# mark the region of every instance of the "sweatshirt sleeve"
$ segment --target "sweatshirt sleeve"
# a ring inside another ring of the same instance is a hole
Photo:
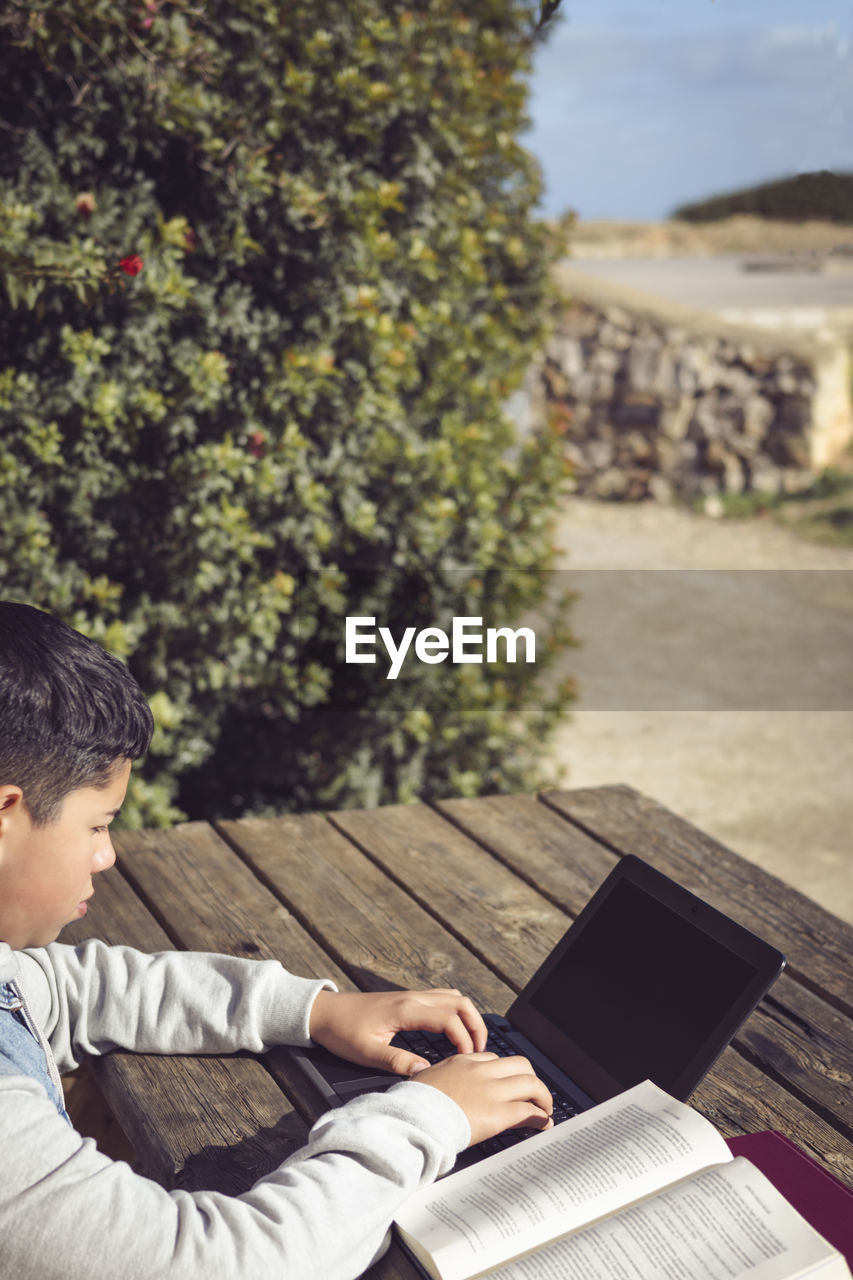
[[[170,951],[147,954],[126,946],[110,946],[93,939],[76,946],[57,943],[17,953],[21,981],[29,1006],[46,1035],[60,1071],[71,1071],[86,1054],[102,1054],[116,1048],[155,1053],[227,1053],[242,1049],[261,1052],[275,1044],[309,1044],[308,1016],[318,990],[336,987],[329,980],[300,978],[290,973],[276,960],[251,960],[213,953]]]
[[[471,1135],[465,1115],[453,1101],[427,1084],[405,1080],[383,1094],[365,1095],[320,1118],[305,1146],[238,1198],[214,1192],[167,1191],[121,1162],[111,1161],[65,1123],[38,1082],[26,1076],[0,1075],[0,1149],[4,1155],[0,1192],[0,1276],[28,1280],[178,1280],[354,1280],[382,1252],[394,1214],[411,1193],[448,1169]],[[310,1005],[324,982],[295,978],[274,961],[249,961],[213,954],[167,952],[150,955],[90,940],[76,948],[58,944],[18,954],[19,978],[30,1008],[64,1069],[80,1055],[119,1046],[150,1052],[228,1051],[242,1047],[260,1051],[277,1042],[307,1043]]]
[[[470,1136],[464,1113],[441,1092],[417,1081],[401,1082],[382,1095],[366,1095],[322,1118],[312,1129],[308,1144],[238,1198],[211,1192],[166,1191],[122,1162],[109,1161],[90,1139],[81,1138],[60,1117],[41,1087],[27,1077],[1,1076],[0,1081],[0,1127],[5,1168],[0,1184],[0,1275],[25,1280],[181,1280],[355,1280],[382,1252],[394,1213],[413,1191],[447,1169]]]

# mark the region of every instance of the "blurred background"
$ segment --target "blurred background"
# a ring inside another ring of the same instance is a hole
[[[700,309],[705,332],[721,317],[772,333],[778,350],[818,336],[838,355],[840,398],[851,382],[847,354],[853,331],[853,184],[853,7],[838,0],[644,0],[565,0],[548,40],[537,51],[531,83],[529,146],[544,167],[542,213],[553,219],[574,209],[578,220],[566,241],[572,269],[562,277],[591,307],[639,302],[660,317],[686,319],[679,306]],[[705,585],[719,605],[716,627],[699,618],[679,573],[652,575],[647,592],[624,591],[625,576],[581,572],[573,622],[582,646],[571,659],[579,686],[575,715],[557,740],[573,786],[629,780],[842,914],[853,919],[853,722],[844,673],[850,662],[853,559],[851,461],[844,430],[821,486],[804,477],[800,493],[781,496],[778,476],[762,497],[746,492],[736,464],[730,482],[682,501],[627,503],[606,500],[601,468],[584,459],[599,488],[566,503],[559,532],[565,563],[581,569],[752,570],[765,573],[764,596],[748,573],[741,592],[722,599],[737,577],[710,575]],[[686,672],[716,646],[718,677],[731,672],[737,637],[752,636],[780,680],[829,664],[835,673],[810,709],[785,709],[771,697],[708,698],[704,710],[689,709],[680,696]],[[679,653],[668,707],[649,677],[661,650],[673,661],[672,637]],[[621,709],[602,703],[602,689],[624,690],[628,678],[634,695]],[[848,174],[847,190],[835,204],[820,176]],[[779,181],[760,218],[754,188]],[[729,207],[701,208],[701,201],[734,193]],[[627,636],[630,649],[628,676],[616,657]],[[675,211],[697,205],[695,220],[670,219]],[[833,570],[835,589],[828,594],[822,570]],[[596,359],[589,344],[581,354],[586,367]],[[805,625],[813,636],[808,645],[796,636]],[[599,428],[595,444],[612,460]],[[802,206],[792,207],[799,174]]]
[[[583,219],[660,220],[681,204],[802,172],[852,169],[853,157],[853,7],[838,0],[685,0],[563,0],[549,37],[536,54],[531,82],[531,130],[524,140],[542,164],[546,181],[542,212],[552,218],[571,207]]]
[[[630,782],[853,919],[853,720],[846,680],[853,614],[853,374],[853,10],[840,0],[565,0],[542,30],[540,0],[312,3],[145,0],[120,12],[107,0],[10,0],[0,15],[0,526],[3,593],[52,610],[126,660],[150,698],[158,727],[149,757],[134,774],[123,819],[133,825],[532,789],[546,783]],[[540,619],[537,665],[407,666],[398,679],[343,661],[344,617],[355,614],[392,628],[443,626],[460,613],[500,627],[532,615]],[[732,671],[744,637],[758,678]]]

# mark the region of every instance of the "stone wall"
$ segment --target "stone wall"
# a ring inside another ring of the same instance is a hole
[[[567,454],[573,466],[575,488],[578,493],[610,499],[687,498],[752,491],[793,492],[806,488],[820,469],[837,461],[853,435],[849,351],[843,343],[823,346],[731,326],[673,303],[657,304],[640,295],[615,294],[614,286],[583,283],[584,297],[574,283],[556,334],[528,374],[525,391],[515,407],[531,426],[551,411],[565,434]]]

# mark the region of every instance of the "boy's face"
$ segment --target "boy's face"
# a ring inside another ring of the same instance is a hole
[[[47,826],[35,827],[30,819],[19,787],[0,786],[0,939],[14,948],[46,945],[55,940],[63,926],[86,914],[85,900],[93,894],[92,875],[113,865],[115,856],[108,828],[124,800],[131,769],[131,761],[121,762],[106,787],[87,787],[70,792],[65,798],[57,820]]]

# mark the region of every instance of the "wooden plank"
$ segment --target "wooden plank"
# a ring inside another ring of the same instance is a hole
[[[194,1057],[134,1055],[134,1071],[123,1070],[111,1082],[109,1100],[119,1116],[134,1115],[133,1141],[135,1150],[146,1155],[139,1172],[154,1170],[161,1185],[195,1191],[213,1190],[236,1196],[248,1190],[258,1178],[273,1170],[306,1142],[307,1126],[267,1071],[251,1056]]]
[[[319,942],[360,988],[367,990],[451,986],[464,990],[481,1007],[503,1012],[514,994],[455,937],[324,818],[314,814],[267,819],[246,819],[218,824],[218,829],[253,871],[299,919],[309,923]],[[368,1274],[372,1280],[417,1280],[418,1273],[396,1242],[387,1255]]]
[[[440,801],[433,807],[571,917],[577,915],[618,859],[611,851],[544,805],[534,796],[520,794]]]
[[[251,818],[218,824],[221,831],[261,880],[301,919],[309,920],[318,939],[361,990],[457,986],[483,1007],[502,1012],[512,999],[512,991],[471,955],[470,951],[321,815],[302,815],[271,819]]]
[[[60,939],[62,943],[74,945],[95,936],[110,945],[119,944],[130,945],[146,951],[167,950],[173,947],[173,941],[138,898],[117,866],[93,877],[94,896],[88,904],[87,914],[81,919],[63,928]],[[116,832],[115,844],[120,847],[125,834]]]
[[[756,1016],[749,1018],[735,1042],[751,1058],[846,1135],[853,1139],[853,1034],[848,1017],[784,974]],[[436,808],[506,864],[533,883],[570,914],[575,916],[618,857],[538,800],[526,794],[439,802]]]
[[[769,1076],[778,1080],[847,1138],[853,1141],[853,1029],[849,1018],[783,973],[762,1003],[758,1013],[748,1020],[735,1040],[738,1047]]]
[[[547,955],[569,924],[564,913],[436,812],[421,805],[392,805],[369,811],[337,811],[329,819],[390,876],[405,888],[423,908],[449,929],[514,991],[519,991],[531,974],[531,957]]]
[[[347,986],[347,976],[333,965],[328,954],[302,924],[274,895],[267,891],[215,830],[203,822],[182,824],[169,830],[148,830],[123,833],[118,864],[137,894],[180,944],[189,949],[202,949],[258,959],[275,958],[300,976],[328,977]]]
[[[609,787],[587,791],[545,795],[544,800],[622,852],[636,852],[712,903],[809,965],[815,958],[820,926],[829,920],[829,932],[838,945],[847,927],[780,881],[748,863],[666,809],[629,788]],[[805,1100],[842,1134],[853,1137],[850,1085],[853,1081],[853,1029],[849,1015],[836,999],[826,1000],[809,972],[804,975],[795,961],[734,1040],[737,1047],[798,1097]]]
[[[847,1185],[853,1187],[853,1145],[805,1104],[730,1047],[688,1101],[708,1118],[726,1138],[742,1133],[775,1129],[787,1135]]]
[[[304,1121],[294,1113],[283,1092],[259,1063],[248,1057],[192,1057],[145,1055],[118,1051],[89,1060],[97,1083],[135,1150],[137,1169],[169,1188],[210,1189],[239,1195],[264,1173],[275,1167],[304,1142],[307,1131]],[[146,951],[171,950],[174,942],[147,910],[117,869],[95,877],[96,894],[85,917],[63,931],[62,940],[73,944],[95,936],[110,944],[126,944]],[[120,850],[130,838],[118,832],[115,841]]]
[[[323,930],[313,921],[310,934],[292,907],[285,906],[254,873],[247,858],[244,862],[207,824],[191,823],[166,831],[128,832],[121,840],[120,864],[142,900],[149,901],[170,933],[182,946],[278,959],[300,974],[332,977],[343,990],[357,984],[370,989],[395,985],[371,967],[376,956],[362,938],[356,963],[340,966],[323,944]],[[345,908],[348,893],[334,895],[331,873],[328,880],[312,849],[307,850],[307,865],[289,862],[293,847],[282,828],[303,822],[318,824],[350,850],[369,873],[376,870],[321,818],[304,819],[245,820],[221,825],[231,841],[243,842],[247,828],[266,827],[264,843],[272,860],[290,873],[289,882],[305,887],[309,871],[320,872],[313,891],[303,906],[333,905],[335,911]],[[314,1119],[326,1106],[284,1048],[264,1054],[264,1064],[305,1114]],[[418,1280],[419,1272],[395,1243],[388,1252],[365,1276],[371,1280]],[[377,883],[367,901],[357,934],[348,935],[356,945],[363,925],[369,939],[377,928],[376,909],[382,888]],[[427,972],[447,972],[447,962],[439,947],[428,947],[420,955],[425,977],[403,985],[424,985]],[[281,1144],[281,1126],[258,1133],[259,1141],[273,1151]],[[346,930],[345,921],[336,915],[325,919],[331,938]],[[359,882],[359,871],[351,867],[353,892]],[[297,1130],[294,1146],[302,1145],[304,1130]],[[212,1158],[218,1161],[220,1152],[214,1147]],[[293,894],[297,906],[303,895]],[[310,911],[301,918],[311,922]]]
[[[276,959],[299,976],[328,977],[344,990],[354,985],[302,924],[257,878],[221,837],[206,823],[187,823],[168,830],[149,830],[126,833],[121,842],[120,867],[134,889],[182,948],[220,952],[256,959]],[[321,1109],[319,1093],[294,1063],[287,1047],[281,1047],[264,1054],[263,1064],[308,1122],[314,1119]]]
[[[636,853],[776,946],[787,955],[790,973],[821,996],[853,1016],[853,928],[774,876],[746,860],[655,801],[624,785],[542,794],[542,801],[618,853]]]
[[[836,1010],[788,978],[775,986],[773,1003],[763,1002],[737,1035],[733,1043],[799,1097],[804,1098],[843,1133],[850,1133],[849,1081],[853,1078],[853,1037],[849,1033],[849,1024]],[[470,883],[469,845],[438,847],[442,829],[422,820],[424,812],[416,807],[394,806],[365,813],[335,815],[383,867],[401,869],[415,881],[406,881],[420,899],[430,898],[441,913],[454,909],[469,945],[506,977],[507,953],[495,946],[495,923],[482,919],[484,895],[475,896],[468,911],[457,902]],[[496,844],[511,861],[523,860],[529,847],[534,875],[548,874],[561,900],[576,911],[585,903],[596,864],[594,852],[586,843],[583,848],[582,891],[572,887],[574,864],[564,860],[556,881],[561,845],[553,824],[564,821],[538,804],[547,817],[539,824],[524,797],[500,797],[481,807],[485,817],[480,821],[480,801],[445,804],[459,816],[463,804],[466,829],[491,850]],[[522,960],[515,945],[509,956],[520,965],[515,977],[523,983],[535,970],[567,927],[568,917],[559,916],[549,934],[544,929],[527,939]],[[502,863],[492,866],[488,893],[500,903],[512,898],[504,888],[503,880],[513,875]],[[616,859],[610,854],[592,885],[593,890]],[[510,814],[509,832],[501,832],[501,815]],[[482,869],[474,875],[476,884],[485,885],[486,873]],[[530,835],[527,846],[522,846],[526,822]],[[447,885],[442,895],[437,886]],[[482,864],[482,850],[476,852]]]

